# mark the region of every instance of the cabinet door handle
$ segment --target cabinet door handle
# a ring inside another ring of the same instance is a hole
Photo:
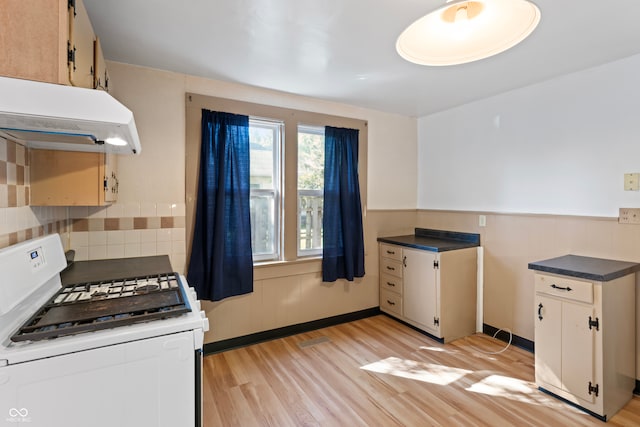
[[[551,287],[551,288],[559,290],[573,291],[572,290],[570,287],[565,287],[557,286],[556,284],[552,284]]]
[[[406,261],[406,256],[404,256],[403,259],[403,266],[405,267],[407,266]]]
[[[538,311],[538,317],[540,321],[543,320],[543,315],[542,317],[541,310],[543,309],[543,305],[540,303],[539,302]]]
[[[395,287],[395,284],[391,282],[387,282],[387,285],[393,287]]]
[[[396,254],[395,253],[395,251],[387,250],[386,253],[392,255]]]
[[[387,299],[387,303],[391,306],[394,306],[395,304],[395,302],[388,300]]]
[[[393,267],[387,266],[386,268],[391,271],[395,271],[395,268]]]

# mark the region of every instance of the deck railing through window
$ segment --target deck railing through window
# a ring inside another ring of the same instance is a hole
[[[252,242],[252,246],[254,261],[260,261],[277,259],[279,255],[277,232],[278,222],[276,216],[276,209],[275,190],[270,190],[252,189],[250,199],[251,230]]]
[[[298,190],[298,216],[299,236],[298,251],[299,255],[309,255],[320,254],[322,250],[322,226],[323,204],[323,190]]]

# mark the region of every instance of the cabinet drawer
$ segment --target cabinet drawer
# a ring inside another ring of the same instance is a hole
[[[535,274],[535,289],[537,293],[549,295],[571,300],[592,304],[593,302],[593,283],[589,281],[578,280],[565,277]]]
[[[388,291],[384,289],[381,289],[380,294],[380,306],[381,310],[393,313],[402,316],[402,300],[401,296],[395,293]]]
[[[397,246],[384,244],[380,244],[380,256],[383,257],[393,259],[400,261],[402,260],[402,249]]]
[[[396,293],[402,295],[402,279],[388,274],[383,273],[380,277],[380,289],[385,290]]]
[[[394,276],[402,279],[402,273],[403,267],[401,261],[392,260],[387,258],[380,258],[380,271],[381,275],[386,274]]]

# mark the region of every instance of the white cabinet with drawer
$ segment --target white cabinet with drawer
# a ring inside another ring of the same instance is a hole
[[[402,250],[399,246],[385,244],[381,243],[379,255],[380,275],[380,310],[397,317],[402,317],[403,313],[403,309],[402,305],[403,299],[403,275]]]
[[[606,282],[570,277],[548,273],[535,273],[534,278],[535,296],[535,380],[539,387],[586,409],[601,419],[608,419],[631,399],[635,383],[635,275],[631,274]]]
[[[446,342],[474,333],[476,315],[477,247],[439,252],[418,249],[385,243],[380,243],[379,251],[380,281],[380,309],[384,312],[408,323]]]

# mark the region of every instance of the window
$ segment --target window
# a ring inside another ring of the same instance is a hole
[[[193,223],[198,187],[198,162],[201,144],[201,126],[202,108],[249,116],[251,177],[250,207],[253,259],[256,264],[277,261],[285,264],[303,258],[309,259],[322,254],[322,219],[324,169],[324,127],[329,126],[359,129],[359,172],[362,197],[366,197],[367,123],[363,120],[228,99],[188,93],[187,100],[185,188],[186,187],[186,218],[187,238],[190,243],[193,238]],[[310,268],[316,268],[316,262],[305,263]]]
[[[279,259],[280,255],[281,191],[281,177],[280,173],[281,153],[282,122],[250,118],[249,123],[250,149],[250,207],[253,261],[262,261]]]
[[[297,221],[298,225],[297,230],[298,234],[297,239],[298,245],[297,250],[298,256],[318,255],[322,253],[322,220],[324,177],[324,127],[298,125],[298,154],[297,165],[298,175],[297,192],[298,208]]]

